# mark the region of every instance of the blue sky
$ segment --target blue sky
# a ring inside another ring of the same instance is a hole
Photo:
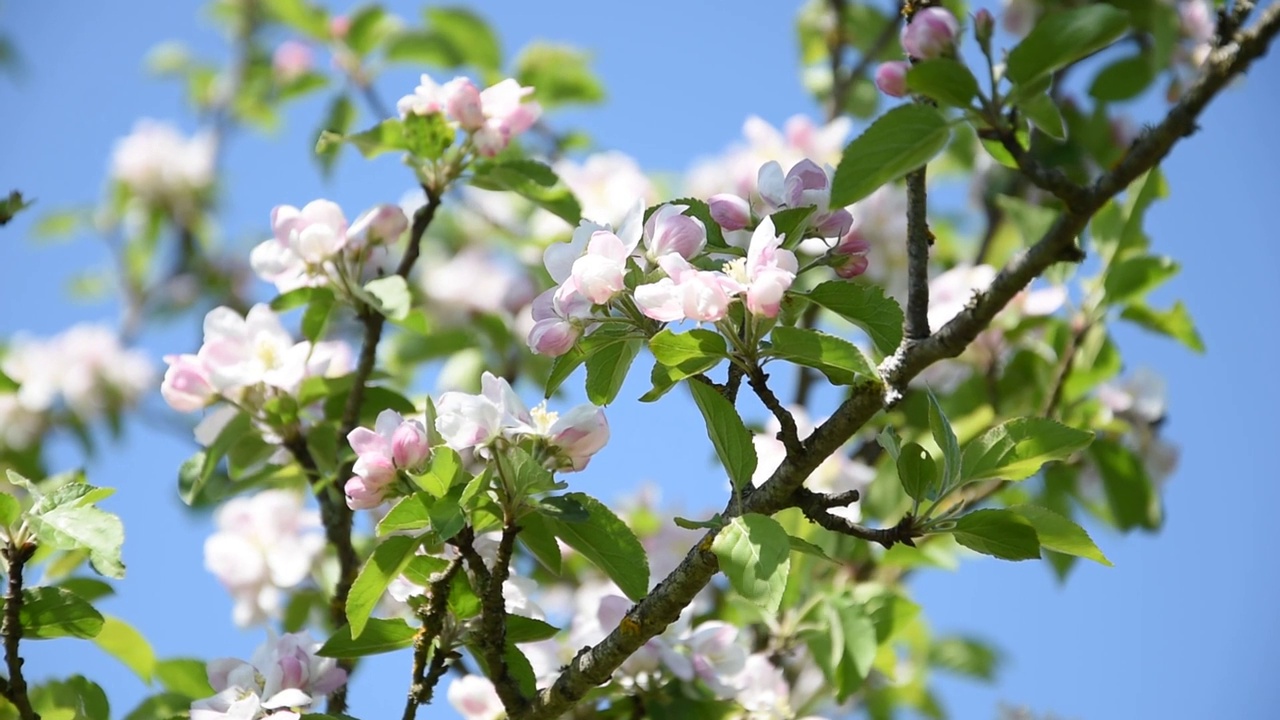
[[[954,573],[921,574],[912,588],[938,630],[981,635],[1003,648],[1007,659],[996,685],[941,681],[942,698],[957,718],[990,717],[1002,700],[1077,719],[1259,717],[1280,705],[1280,691],[1264,670],[1280,666],[1280,621],[1273,609],[1277,582],[1270,527],[1280,496],[1269,452],[1277,434],[1274,314],[1280,307],[1274,217],[1280,154],[1272,120],[1280,111],[1280,62],[1272,56],[1219,98],[1202,118],[1201,128],[1164,165],[1173,195],[1147,215],[1155,247],[1181,260],[1184,272],[1154,297],[1159,307],[1183,298],[1198,322],[1209,353],[1198,357],[1166,341],[1125,328],[1117,334],[1130,367],[1152,366],[1169,380],[1168,436],[1183,448],[1181,465],[1166,489],[1166,528],[1155,536],[1094,533],[1115,568],[1082,564],[1064,588],[1038,565],[974,561]],[[611,96],[607,105],[562,118],[589,128],[600,146],[630,153],[649,169],[678,170],[736,140],[743,119],[753,112],[777,124],[795,112],[818,113],[799,86],[790,3],[753,2],[610,4],[591,2],[511,3],[492,0],[473,4],[495,23],[508,54],[535,38],[563,40],[590,49]],[[158,41],[180,39],[206,55],[227,52],[191,4],[148,0],[122,5],[51,0],[0,6],[5,33],[16,43],[25,67],[20,79],[0,78],[0,190],[20,188],[44,210],[98,199],[112,143],[144,115],[194,127],[177,87],[147,78],[141,60]],[[162,655],[249,656],[262,634],[232,629],[227,595],[200,566],[208,519],[184,511],[175,493],[176,467],[194,449],[154,396],[150,405],[166,427],[134,422],[125,444],[106,448],[89,466],[94,483],[120,488],[108,506],[126,519],[129,576],[104,608],[141,628]],[[227,242],[246,249],[267,236],[269,208],[329,196],[353,212],[372,203],[399,199],[408,178],[395,161],[365,163],[348,154],[334,183],[323,185],[307,156],[319,102],[302,103],[274,139],[241,133],[229,144],[223,233]],[[580,480],[584,490],[610,499],[648,478],[667,486],[667,497],[694,508],[718,504],[719,482],[691,491],[677,482],[707,457],[707,448],[687,446],[698,416],[678,400],[638,408],[623,402],[610,412],[616,440]],[[68,276],[107,261],[104,245],[86,236],[71,244],[42,246],[27,241],[33,213],[0,230],[0,336],[24,329],[44,336],[81,320],[116,321],[114,305],[70,303],[62,289]],[[106,686],[121,715],[145,692],[138,680],[83,642],[30,643],[28,672],[36,678],[78,670]],[[370,663],[355,689],[355,713],[379,718],[400,705],[409,666],[399,656]],[[142,343],[153,355],[195,348],[199,327],[191,323],[150,332]],[[391,99],[413,87],[408,71],[381,84]],[[69,445],[59,445],[56,465],[80,462]],[[1159,107],[1150,102],[1137,108],[1140,120],[1153,119]],[[621,397],[636,397],[645,389],[638,380]],[[417,10],[405,2],[395,9],[412,17]],[[451,716],[439,706],[424,717]]]

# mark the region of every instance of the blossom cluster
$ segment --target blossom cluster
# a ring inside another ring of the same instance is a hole
[[[609,440],[609,427],[602,408],[589,404],[580,405],[562,414],[548,410],[543,403],[529,410],[506,380],[484,371],[481,380],[481,392],[477,394],[454,391],[442,393],[437,401],[434,427],[448,447],[456,451],[468,451],[478,458],[489,459],[501,443],[527,444],[531,454],[552,470],[571,472],[585,469],[591,459]],[[421,471],[432,452],[425,426],[417,420],[404,418],[398,413],[387,409],[379,414],[374,429],[358,428],[348,435],[348,442],[357,455],[353,477],[345,482],[347,504],[353,509],[370,509],[378,506],[396,490],[395,480],[402,474]]]
[[[321,658],[314,653],[321,647],[305,632],[272,637],[257,650],[249,662],[227,657],[214,660],[207,665],[208,680],[217,694],[212,697],[196,701],[191,705],[190,716],[192,720],[256,720],[267,716],[277,720],[297,720],[302,712],[312,708],[313,702],[346,684],[347,674],[332,658]]]
[[[411,115],[423,116],[442,112],[447,120],[469,133],[474,146],[481,155],[491,157],[504,150],[515,136],[528,130],[537,120],[542,110],[537,102],[525,100],[534,88],[520,86],[518,82],[509,78],[481,91],[468,77],[457,77],[441,85],[424,73],[413,93],[402,97],[397,103],[397,109],[402,119]]]
[[[215,516],[217,531],[206,540],[204,548],[205,566],[231,594],[234,602],[233,617],[235,623],[243,627],[279,616],[285,601],[284,591],[299,586],[310,574],[314,563],[324,550],[324,541],[318,512],[305,509],[300,495],[289,490],[265,490],[250,497],[234,498],[219,508]]]
[[[60,407],[66,407],[79,421],[87,423],[135,404],[141,395],[153,387],[154,365],[143,352],[126,348],[113,330],[97,324],[78,324],[58,335],[45,339],[20,334],[15,336],[0,362],[0,371],[18,386],[11,392],[0,392],[0,448],[24,449],[32,445]]]
[[[153,120],[143,119],[136,124],[131,134],[116,142],[111,161],[111,177],[130,190],[133,195],[149,205],[182,209],[189,207],[192,199],[213,185],[215,165],[215,144],[212,136],[202,133],[188,138],[171,125]]]
[[[250,256],[250,265],[259,277],[274,284],[281,294],[300,287],[328,285],[341,289],[352,283],[359,283],[384,271],[389,258],[388,247],[396,242],[408,227],[408,219],[400,208],[391,204],[378,205],[361,214],[354,223],[349,224],[341,208],[331,201],[320,199],[306,204],[302,209],[286,205],[276,206],[271,213],[272,238],[256,246]]]

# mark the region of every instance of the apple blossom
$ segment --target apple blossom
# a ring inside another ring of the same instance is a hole
[[[104,326],[93,324],[78,324],[51,338],[37,338],[21,333],[15,336],[0,362],[0,370],[17,384],[16,403],[32,413],[41,414],[54,410],[60,402],[83,421],[93,420],[102,414],[133,405],[143,393],[154,387],[154,366],[144,353],[123,347],[116,332]]]
[[[467,77],[458,77],[446,83],[442,89],[442,93],[445,98],[445,111],[447,115],[457,121],[462,128],[469,132],[475,132],[485,126],[485,117],[480,90]]]
[[[188,210],[192,196],[212,186],[214,175],[214,142],[211,136],[202,133],[188,139],[170,125],[152,120],[145,119],[138,122],[130,135],[117,142],[113,152],[111,174],[119,182],[126,186],[138,197],[151,204],[176,203],[181,210]]]
[[[831,250],[834,259],[833,266],[838,276],[849,279],[859,276],[867,270],[869,263],[867,255],[870,249],[870,245],[857,228],[851,228]]]
[[[594,304],[605,304],[624,288],[624,279],[627,261],[636,246],[632,243],[627,243],[610,231],[595,231],[588,242],[586,253],[573,262],[571,278],[573,287]]]
[[[398,205],[380,204],[362,213],[351,225],[346,234],[347,245],[361,247],[383,243],[394,244],[409,227],[409,222],[404,211]]]
[[[812,207],[817,208],[808,222],[820,237],[840,236],[847,232],[853,221],[851,214],[843,208],[829,209],[832,169],[822,167],[807,159],[801,159],[784,176],[779,163],[771,161],[761,166],[758,176],[758,191],[765,204],[767,213],[789,208]]]
[[[470,322],[470,313],[476,312],[513,315],[530,302],[535,296],[535,286],[526,271],[512,263],[507,263],[491,252],[472,246],[447,259],[441,257],[424,268],[421,285],[426,295],[445,309],[454,311],[450,318],[459,323]]]
[[[296,389],[306,375],[310,343],[304,342],[295,343],[274,311],[263,303],[252,307],[243,319],[231,308],[216,307],[206,315],[204,322],[204,342],[197,355],[207,371],[212,385],[222,394],[241,388],[262,384],[290,392]]]
[[[324,543],[318,512],[304,510],[301,496],[285,490],[267,490],[249,497],[234,498],[221,507],[214,517],[218,530],[206,540],[204,550],[205,566],[230,592],[235,602],[233,617],[237,625],[246,626],[275,616],[282,610],[283,590],[297,586],[307,578],[315,561],[323,551]]]
[[[568,285],[546,290],[533,301],[531,310],[534,323],[528,334],[528,345],[534,352],[551,357],[557,357],[566,353],[575,345],[583,330],[583,323],[591,316],[592,302]]]
[[[784,295],[794,281],[798,267],[798,262],[793,252],[781,248],[782,238],[776,234],[772,218],[766,218],[753,232],[746,259],[735,260],[726,265],[726,273],[737,285],[739,292],[745,293],[747,307],[754,314],[771,318],[777,316]]]
[[[541,106],[535,101],[526,102],[525,98],[533,92],[533,88],[520,86],[517,81],[509,78],[482,91],[480,95],[485,121],[483,126],[476,130],[473,137],[478,151],[483,155],[491,157],[506,148],[512,137],[529,129],[537,120],[541,113]]]
[[[446,693],[448,701],[464,720],[498,720],[506,716],[505,709],[492,683],[486,678],[476,675],[467,675],[451,681]]]
[[[912,57],[919,59],[930,59],[953,53],[959,30],[958,20],[946,8],[934,6],[918,10],[901,32],[901,41],[903,49]]]
[[[166,402],[175,410],[185,413],[194,412],[207,406],[216,396],[216,391],[210,381],[207,371],[196,355],[184,354],[182,355],[167,355],[163,358],[169,366],[165,374],[161,387],[161,393]]]
[[[218,694],[213,697],[196,701],[191,705],[191,717],[195,720],[249,720],[269,716],[275,720],[297,716],[296,711],[307,709],[317,700],[345,684],[347,679],[346,671],[338,667],[336,660],[315,655],[321,644],[313,640],[307,632],[273,636],[256,651],[250,662],[229,658],[215,659],[207,667],[209,683]]]
[[[592,456],[604,447],[610,436],[609,427],[602,408],[589,404],[582,404],[561,415],[547,410],[541,405],[531,413],[535,421],[531,434],[545,436],[565,462],[559,469],[577,471],[585,469]]]
[[[444,111],[447,100],[444,92],[444,88],[434,81],[429,75],[424,73],[420,77],[420,81],[413,93],[402,97],[397,102],[397,111],[402,119],[410,115],[427,115]]]
[[[308,72],[314,64],[313,52],[309,46],[296,40],[286,40],[277,47],[272,56],[272,68],[278,82],[287,83],[294,80]]]
[[[703,681],[712,692],[723,698],[733,697],[737,690],[733,683],[733,678],[744,670],[747,651],[738,641],[740,631],[737,627],[721,621],[706,621],[682,637],[681,641],[687,648],[695,676]]]
[[[757,116],[750,116],[743,124],[743,133],[746,143],[732,147],[720,157],[695,164],[686,181],[688,193],[696,197],[708,197],[717,193],[727,192],[748,198],[754,192],[759,168],[768,161],[776,161],[788,168],[806,157],[820,163],[838,163],[852,127],[852,121],[846,117],[839,117],[824,126],[817,126],[808,116],[796,115],[786,120],[782,132]]]
[[[906,76],[911,66],[905,61],[890,61],[882,63],[877,67],[874,77],[877,88],[882,92],[892,97],[901,98],[907,96]]]
[[[689,206],[676,204],[665,204],[655,210],[643,227],[643,234],[649,257],[654,260],[669,253],[675,253],[688,260],[696,256],[705,246],[707,238],[706,229],[701,220],[683,214]]]
[[[504,430],[515,427],[528,426],[532,421],[532,417],[505,379],[499,378],[486,371],[481,378],[482,392],[478,395],[454,391],[442,394],[436,404],[437,409],[436,428],[448,446],[456,450],[477,449],[482,450],[495,440],[503,436]]]
[[[744,229],[751,223],[751,210],[749,202],[745,199],[731,193],[720,193],[710,197],[707,201],[712,218],[725,230],[732,231]]]
[[[642,226],[644,209],[643,201],[637,201],[632,203],[630,208],[615,230],[611,225],[597,223],[584,218],[573,232],[569,242],[552,243],[544,250],[543,259],[544,265],[553,280],[558,283],[563,284],[571,280],[576,262],[582,257],[597,232],[605,232],[614,235],[628,250],[628,256],[639,243],[643,232]],[[577,288],[576,283],[570,283],[570,287]]]
[[[276,206],[272,211],[272,230],[276,240],[285,244],[307,263],[318,264],[335,256],[346,246],[348,223],[340,207],[331,201],[321,199],[310,202],[301,209],[289,205]]]
[[[668,276],[654,283],[637,286],[634,295],[637,307],[648,317],[664,322],[675,322],[683,320],[693,320],[699,322],[718,322],[726,317],[734,296],[741,287],[723,273],[699,270],[674,253],[658,259],[658,263]]]

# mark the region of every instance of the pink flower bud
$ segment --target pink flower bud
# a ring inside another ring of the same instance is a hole
[[[405,420],[395,431],[391,441],[394,464],[399,468],[409,469],[421,466],[429,456],[431,451],[425,428],[418,420]]]
[[[380,488],[371,488],[362,477],[357,476],[349,479],[344,486],[344,490],[348,507],[352,510],[361,510],[375,508],[381,504],[384,499]]]
[[[916,13],[909,24],[902,30],[901,41],[904,50],[911,56],[918,59],[933,59],[953,52],[959,28],[958,21],[949,11],[941,7],[928,7]]]
[[[287,83],[301,76],[311,69],[313,65],[313,53],[309,46],[294,40],[287,40],[275,49],[272,60],[273,70],[279,82]]]
[[[847,209],[841,208],[815,217],[814,231],[821,237],[827,238],[834,237],[841,237],[849,231],[853,223],[853,217]]]
[[[180,412],[192,412],[202,409],[214,398],[216,392],[210,381],[207,369],[196,355],[166,355],[165,360],[169,365],[164,377],[161,389],[162,395],[167,403],[174,409]]]
[[[610,436],[609,426],[602,409],[593,405],[580,405],[561,416],[550,429],[550,440],[568,460],[573,470],[578,471],[584,469],[593,455],[605,446]]]
[[[572,348],[580,335],[580,330],[569,322],[556,318],[547,318],[536,322],[530,332],[528,339],[528,345],[533,352],[550,357],[557,357],[566,353]]]
[[[975,37],[981,46],[985,48],[989,45],[994,29],[995,20],[992,14],[986,7],[978,10],[974,17],[974,31]]]
[[[335,15],[330,19],[329,28],[331,37],[338,40],[345,39],[351,24],[349,17],[344,15]]]
[[[722,193],[710,197],[707,201],[712,218],[725,230],[733,231],[744,229],[749,225],[751,218],[751,210],[748,201],[736,195],[729,193]]]
[[[370,488],[380,489],[395,479],[396,475],[396,469],[392,459],[380,454],[359,455],[353,467],[355,474],[362,478]]]
[[[373,244],[396,241],[408,227],[408,220],[403,210],[396,205],[386,204],[381,204],[363,213],[351,226],[347,233],[349,244],[351,240],[363,235],[365,240],[369,244]]]
[[[875,84],[884,94],[897,98],[905,97],[907,93],[906,82],[906,76],[910,67],[909,63],[902,61],[893,61],[880,64],[875,73]]]
[[[850,279],[860,276],[867,270],[869,263],[868,258],[864,255],[853,255],[843,259],[834,269],[838,276],[845,279]]]
[[[706,228],[699,219],[682,214],[687,207],[683,205],[665,205],[653,213],[643,229],[643,235],[651,256],[655,259],[670,253],[675,253],[686,259],[691,259],[702,249],[706,241]]]
[[[485,114],[483,110],[480,91],[467,77],[457,77],[445,84],[442,89],[445,100],[445,110],[448,115],[459,123],[464,130],[471,132],[478,130],[485,125]]]

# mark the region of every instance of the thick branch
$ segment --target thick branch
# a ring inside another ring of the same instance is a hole
[[[990,287],[939,331],[923,340],[906,339],[901,347],[879,367],[886,384],[870,380],[860,381],[832,416],[801,443],[803,452],[796,456],[788,455],[764,484],[741,499],[731,497],[722,514],[726,519],[749,512],[772,514],[785,507],[808,475],[894,397],[893,389],[900,388],[928,366],[941,359],[958,355],[1014,296],[1056,261],[1080,257],[1074,242],[1093,212],[1144,172],[1157,165],[1177,140],[1194,128],[1195,118],[1210,100],[1233,77],[1245,71],[1280,30],[1280,4],[1269,6],[1255,26],[1237,36],[1237,42],[1212,53],[1202,76],[1161,124],[1132,145],[1118,165],[1093,184],[1086,205],[1063,214],[1036,244],[1010,261],[997,276]],[[710,548],[717,531],[711,530],[692,548],[678,566],[627,614],[623,622],[598,644],[579,653],[551,686],[541,691],[535,703],[521,718],[558,718],[592,688],[605,682],[628,657],[672,622],[719,569]]]
[[[914,340],[926,339],[930,334],[928,315],[929,298],[928,275],[929,248],[933,243],[933,236],[928,227],[927,208],[926,168],[922,167],[906,175],[906,187],[908,207],[907,216],[908,292],[905,325],[905,337]]]
[[[481,599],[481,624],[478,643],[490,677],[509,717],[517,717],[529,706],[529,700],[522,693],[515,679],[510,673],[506,658],[506,616],[503,583],[507,580],[514,549],[514,543],[519,530],[518,526],[507,524],[502,532],[495,561],[492,570],[485,568],[482,558],[473,549],[469,535],[463,542],[469,550],[464,556],[479,582]]]
[[[2,551],[8,566],[8,584],[3,619],[0,623],[0,631],[4,636],[5,662],[9,676],[4,695],[16,708],[22,720],[39,720],[40,716],[32,708],[22,670],[24,662],[19,653],[19,646],[22,635],[20,615],[23,602],[23,572],[25,564],[35,551],[35,544],[14,545],[10,543]]]

